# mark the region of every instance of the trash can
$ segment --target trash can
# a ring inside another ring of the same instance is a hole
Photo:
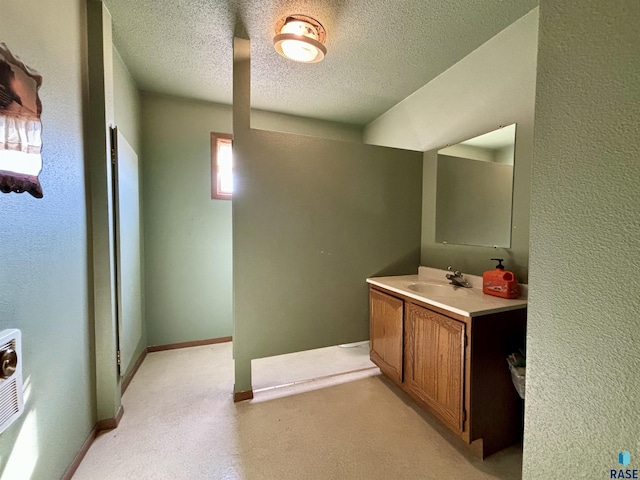
[[[512,381],[520,397],[524,400],[525,396],[526,363],[524,355],[520,353],[512,353],[507,358],[507,360],[511,374]]]

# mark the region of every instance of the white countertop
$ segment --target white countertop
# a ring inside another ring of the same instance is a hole
[[[527,306],[527,285],[520,284],[520,297],[516,299],[506,299],[484,294],[482,290],[482,277],[464,274],[464,276],[472,286],[471,288],[453,287],[449,288],[441,288],[437,295],[426,296],[409,288],[420,284],[439,285],[449,285],[446,276],[449,271],[426,267],[420,267],[417,275],[409,275],[367,278],[366,281],[370,284],[467,317],[475,317],[488,314],[524,308]]]

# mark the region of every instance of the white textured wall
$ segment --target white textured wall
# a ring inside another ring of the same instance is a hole
[[[616,455],[622,448],[631,452],[631,465],[625,468],[640,468],[640,348],[640,142],[640,1],[564,0],[541,0],[533,167],[531,199],[530,303],[528,326],[528,359],[523,477],[527,479],[578,478],[599,479],[610,478],[608,470],[617,468]]]

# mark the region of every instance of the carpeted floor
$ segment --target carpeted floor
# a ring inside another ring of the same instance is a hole
[[[362,358],[362,348],[325,351],[326,365],[343,364],[347,369],[350,364],[344,357],[352,357],[355,373],[339,375],[329,369],[329,377],[315,367],[303,367],[305,356],[266,360],[254,367],[254,387],[263,386],[254,400],[233,404],[233,366],[230,343],[149,354],[123,397],[125,413],[118,428],[99,435],[73,478],[77,480],[136,479],[390,479],[521,479],[521,447],[511,447],[480,462],[467,455],[463,446],[435,421],[417,411],[404,394],[386,380]],[[310,354],[314,365],[323,365],[321,351]],[[302,372],[316,376],[316,381],[300,382]],[[287,366],[297,361],[299,366],[289,369],[294,376],[287,382]],[[277,381],[291,385],[273,389]]]

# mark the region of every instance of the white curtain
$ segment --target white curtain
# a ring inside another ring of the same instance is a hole
[[[0,110],[0,150],[10,150],[33,154],[40,154],[42,144],[41,137],[41,123],[39,119],[34,119],[3,114],[4,112]]]

